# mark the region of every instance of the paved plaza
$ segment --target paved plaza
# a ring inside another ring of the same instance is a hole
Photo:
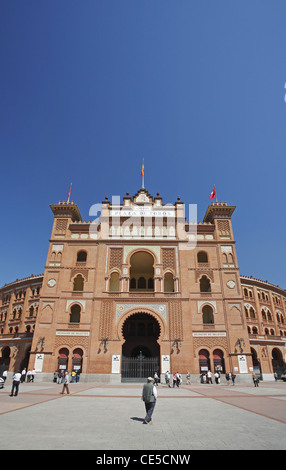
[[[286,450],[286,382],[260,382],[259,389],[250,384],[238,384],[234,386],[205,384],[183,385],[179,388],[169,388],[163,384],[158,386],[158,398],[153,417],[153,425],[143,425],[144,405],[141,399],[142,384],[125,384],[113,385],[89,383],[70,384],[70,395],[60,395],[62,386],[54,383],[25,383],[20,385],[19,396],[10,398],[11,382],[8,378],[5,388],[0,391],[0,450],[36,449],[47,450],[101,450],[117,451],[124,450],[154,451],[227,450]]]

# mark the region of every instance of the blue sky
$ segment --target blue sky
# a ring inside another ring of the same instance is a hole
[[[84,220],[89,220],[89,208],[107,196],[133,194],[141,187],[140,170],[143,156],[145,161],[145,187],[154,195],[159,191],[164,203],[176,201],[178,194],[186,204],[198,204],[198,218],[202,221],[210,200],[209,195],[215,182],[219,200],[237,206],[233,219],[240,273],[262,279],[285,288],[285,236],[286,222],[284,206],[285,181],[286,121],[285,85],[286,79],[286,1],[254,0],[250,1],[208,0],[107,0],[48,0],[10,1],[0,0],[0,75],[1,229],[0,285],[44,271],[53,218],[49,205],[66,199],[72,181],[72,198],[78,205]]]

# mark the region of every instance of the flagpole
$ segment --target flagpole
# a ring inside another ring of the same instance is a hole
[[[144,184],[144,175],[145,171],[144,164],[144,158],[143,158],[142,173],[142,189],[145,189]]]
[[[215,185],[214,184],[216,198],[216,202],[218,203],[217,194]]]
[[[71,191],[72,183],[71,182],[69,191],[68,196],[67,203],[71,202],[70,201],[70,199]]]

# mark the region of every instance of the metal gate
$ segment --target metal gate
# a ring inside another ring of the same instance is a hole
[[[156,372],[160,378],[160,357],[145,357],[140,355],[137,357],[122,357],[122,367],[121,374],[122,382],[145,382],[148,376],[154,377],[154,373]]]

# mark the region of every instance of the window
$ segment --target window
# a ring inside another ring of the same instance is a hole
[[[214,319],[213,310],[211,306],[207,305],[205,305],[202,310],[203,316],[203,324],[214,324]]]
[[[77,254],[77,262],[86,262],[87,258],[87,252],[85,251],[79,251]]]
[[[198,253],[197,257],[198,263],[208,263],[208,256],[206,252],[202,252],[202,251]]]
[[[210,281],[207,276],[202,276],[202,278],[200,280],[200,292],[211,292],[211,286]]]
[[[109,292],[118,292],[119,290],[119,276],[118,272],[113,272],[110,277]]]
[[[84,278],[79,274],[74,278],[73,287],[73,291],[83,291],[84,289]]]
[[[167,272],[164,277],[164,292],[171,293],[169,292],[174,292],[174,281],[172,273],[168,272]]]
[[[80,323],[80,319],[81,309],[80,305],[76,304],[71,307],[70,319],[70,323]]]

